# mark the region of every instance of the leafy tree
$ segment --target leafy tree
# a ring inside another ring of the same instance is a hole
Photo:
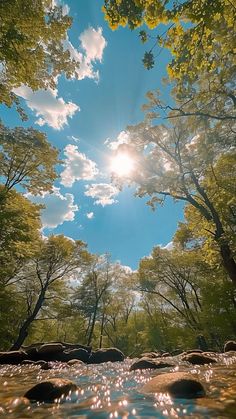
[[[200,131],[195,135],[191,134],[188,124],[179,124],[173,127],[155,126],[141,124],[128,128],[128,144],[120,146],[132,154],[137,166],[130,176],[130,180],[137,184],[136,196],[142,197],[148,195],[152,197],[148,203],[154,209],[157,204],[163,205],[166,198],[171,197],[175,200],[189,204],[194,209],[194,213],[199,214],[209,228],[213,239],[219,249],[222,263],[232,281],[236,284],[236,264],[234,258],[234,250],[231,239],[227,235],[228,226],[227,221],[217,203],[218,199],[224,198],[226,192],[218,188],[219,184],[215,183],[216,188],[212,188],[210,179],[214,178],[214,169],[221,154],[227,157],[228,152],[231,156],[230,161],[232,162],[232,150],[235,134],[229,131],[227,136],[225,132],[217,133],[215,127]],[[226,188],[228,202],[234,203],[234,195]],[[234,169],[230,163],[230,174]],[[220,204],[224,206],[225,201]]]
[[[115,277],[115,267],[110,263],[108,255],[102,256],[93,255],[90,261],[90,268],[86,276],[82,280],[75,295],[75,302],[78,309],[88,320],[87,328],[85,333],[87,340],[87,345],[90,345],[93,338],[96,322],[100,316],[104,319],[103,315],[104,307],[108,302],[110,289]]]
[[[173,92],[175,101],[175,105],[165,104],[160,98],[159,93],[149,92],[149,108],[156,108],[160,111],[170,113],[168,117],[176,117],[196,116],[199,120],[209,118],[216,120],[235,121],[236,117],[235,111],[236,107],[235,84],[235,55],[233,49],[236,41],[234,23],[234,12],[236,8],[232,0],[219,0],[213,1],[201,0],[177,2],[158,0],[154,2],[147,0],[142,1],[130,0],[104,0],[104,8],[105,18],[113,30],[120,26],[129,26],[131,30],[145,24],[150,29],[158,28],[155,36],[144,30],[140,30],[140,38],[143,43],[154,40],[150,50],[145,53],[143,63],[147,69],[153,68],[155,61],[154,50],[159,49],[156,54],[158,58],[163,49],[167,48],[171,53],[173,58],[167,67],[169,80],[174,84]]]
[[[54,166],[59,162],[58,157],[58,152],[47,140],[46,135],[32,128],[25,129],[21,127],[10,129],[0,125],[0,173],[1,179],[4,185],[1,196],[2,196],[13,188],[20,184],[25,189],[33,194],[40,194],[44,192],[52,190],[52,185],[57,176]]]
[[[185,216],[186,222],[180,223],[174,239],[177,244],[181,244],[182,248],[186,249],[190,246],[202,249],[202,254],[208,264],[220,268],[221,263],[224,258],[225,249],[224,245],[227,241],[230,247],[232,256],[235,257],[236,253],[235,228],[236,212],[236,179],[235,175],[236,155],[234,151],[222,154],[217,160],[214,166],[209,167],[205,177],[202,181],[202,185],[207,192],[210,198],[213,199],[215,209],[220,218],[224,232],[220,240],[221,245],[219,254],[219,247],[215,235],[215,226],[212,220],[207,220],[193,205],[187,205],[185,209]],[[217,227],[219,232],[220,226]]]
[[[55,1],[49,0],[0,0],[0,14],[1,18],[0,37],[0,60],[1,64],[0,101],[10,107],[15,103],[20,111],[19,100],[13,90],[21,85],[25,85],[29,87],[34,91],[39,89],[54,88],[56,83],[57,76],[64,72],[66,77],[70,78],[74,75],[77,63],[72,59],[68,50],[64,47],[64,43],[67,37],[67,32],[71,26],[72,22],[71,18],[63,13],[63,7],[55,5]]]
[[[157,295],[169,307],[180,315],[185,322],[187,326],[196,331],[201,331],[202,327],[200,322],[201,304],[200,288],[202,271],[203,271],[202,264],[196,252],[182,253],[179,251],[161,249],[159,246],[153,249],[151,257],[145,258],[140,262],[139,273],[140,287],[141,291]]]
[[[51,236],[46,240],[42,240],[40,244],[40,248],[36,256],[31,259],[17,275],[20,286],[25,294],[27,303],[27,312],[19,330],[18,335],[11,349],[19,349],[28,335],[28,331],[31,325],[38,315],[50,295],[48,295],[51,291],[54,292],[56,283],[71,278],[73,274],[80,272],[85,268],[87,261],[88,255],[85,244],[80,241],[73,241],[63,236]]]
[[[23,264],[37,252],[40,239],[40,229],[41,225],[39,213],[40,207],[34,204],[22,195],[14,190],[10,190],[5,199],[4,206],[0,205],[0,287],[4,287],[13,283],[16,279],[15,274],[22,268]],[[3,187],[0,187],[0,193],[1,194]]]

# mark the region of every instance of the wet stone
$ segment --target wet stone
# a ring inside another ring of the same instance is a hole
[[[48,402],[53,402],[57,399],[61,398],[63,396],[68,396],[72,392],[77,390],[77,385],[69,380],[58,378],[54,378],[37,384],[25,393],[24,397],[31,401]]]
[[[0,352],[0,364],[9,364],[16,365],[20,363],[24,360],[27,359],[27,353],[23,351],[11,351],[7,352]]]
[[[39,355],[40,354],[54,354],[60,352],[62,352],[64,348],[62,344],[60,343],[51,343],[47,344],[44,344],[39,347],[37,351]]]
[[[80,360],[84,362],[87,362],[89,358],[89,354],[86,350],[82,349],[73,349],[71,350],[66,350],[60,353],[56,354],[54,360],[61,362],[66,362],[66,363],[71,360],[74,359]]]
[[[77,366],[82,365],[84,365],[84,362],[80,360],[76,359],[72,359],[68,361],[67,364],[68,366],[72,366],[77,365]]]
[[[145,393],[168,393],[171,397],[176,398],[191,399],[205,396],[205,390],[202,384],[191,375],[190,374],[182,373],[176,372],[178,373],[173,373],[161,374],[154,378],[144,385],[141,391]]]
[[[182,357],[182,361],[186,361],[194,365],[203,365],[217,362],[216,359],[203,354],[196,353],[192,353]]]
[[[236,341],[234,341],[230,340],[232,341],[227,341],[224,346],[224,352],[232,351],[236,351]]]
[[[112,362],[123,361],[125,357],[124,356],[124,355],[119,349],[115,348],[105,348],[92,352],[90,357],[88,361],[88,363],[93,364],[107,362]]]
[[[147,359],[149,358],[143,358],[136,361],[131,365],[130,370],[131,371],[133,371],[139,369],[158,369],[170,367],[174,367],[174,364],[171,364],[166,362],[154,360],[153,358]]]
[[[143,357],[148,358],[156,358],[162,355],[159,354],[161,353],[155,352],[145,352],[141,354],[140,358],[145,358]]]

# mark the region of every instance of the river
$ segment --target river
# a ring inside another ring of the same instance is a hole
[[[58,418],[108,419],[119,418],[179,418],[215,418],[219,419],[228,418],[236,418],[236,353],[219,354],[217,365],[192,366],[176,357],[171,357],[170,360],[175,362],[175,367],[158,370],[138,370],[130,372],[129,369],[134,360],[127,359],[123,362],[109,363],[94,365],[76,365],[68,367],[64,364],[54,363],[52,369],[42,370],[39,366],[27,365],[22,366],[4,365],[0,366],[0,416],[8,418],[36,418],[45,419],[51,417]],[[206,397],[193,400],[172,399],[167,395],[161,394],[147,395],[142,392],[142,386],[158,374],[175,371],[190,372],[202,382],[206,389]],[[37,403],[29,403],[22,397],[27,390],[39,382],[54,377],[70,379],[78,385],[79,390],[71,395],[64,403],[57,404]]]

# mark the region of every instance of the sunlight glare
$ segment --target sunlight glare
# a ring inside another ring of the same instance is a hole
[[[131,156],[125,153],[119,153],[112,159],[110,168],[113,173],[119,176],[125,176],[129,174],[133,171],[134,167],[134,161]]]

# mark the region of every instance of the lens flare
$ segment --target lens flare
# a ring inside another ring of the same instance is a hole
[[[110,168],[113,173],[118,176],[120,176],[120,177],[129,175],[133,170],[134,168],[134,161],[131,156],[125,153],[119,153],[112,159]]]

